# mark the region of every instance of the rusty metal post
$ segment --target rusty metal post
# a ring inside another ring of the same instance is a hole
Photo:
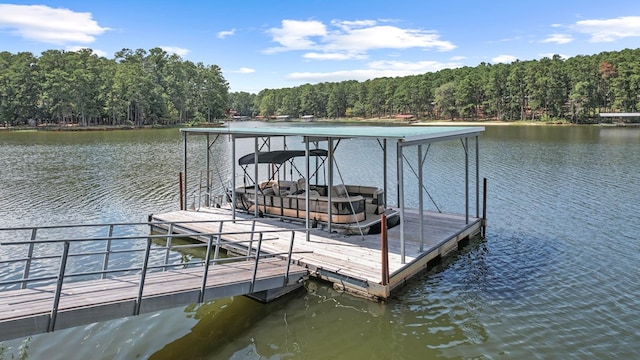
[[[381,217],[381,249],[382,265],[382,285],[387,285],[389,282],[389,268],[388,251],[388,247],[387,226],[386,215],[382,214]]]

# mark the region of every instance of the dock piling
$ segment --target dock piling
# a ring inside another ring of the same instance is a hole
[[[388,285],[390,279],[389,270],[388,244],[387,227],[386,215],[382,213],[381,218],[381,247],[382,267],[381,265],[382,271],[382,285]]]

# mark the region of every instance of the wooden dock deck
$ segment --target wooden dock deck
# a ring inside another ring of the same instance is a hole
[[[459,243],[480,232],[481,218],[469,218],[468,224],[464,215],[425,212],[424,222],[425,238],[422,252],[420,250],[419,220],[417,211],[405,210],[405,263],[402,262],[399,226],[389,229],[388,234],[389,284],[383,284],[382,277],[381,235],[345,235],[314,229],[310,230],[310,239],[306,242],[306,231],[299,225],[271,218],[261,218],[256,221],[256,230],[297,229],[292,258],[293,262],[307,269],[312,276],[332,283],[335,288],[360,296],[375,299],[385,299],[390,296],[392,290],[401,285],[409,278],[427,267],[430,261],[457,249]],[[209,220],[214,221],[231,219],[231,213],[228,209],[206,208],[199,211],[177,211],[153,215],[153,221],[174,222],[181,222]],[[173,228],[174,232],[184,231],[210,233],[218,231],[219,223],[200,223],[188,223]],[[261,251],[274,254],[288,252],[289,240],[286,236],[275,233],[272,236],[283,236],[280,240],[268,241],[263,244]],[[247,231],[250,223],[246,222],[228,223],[224,224],[224,231]],[[237,244],[228,247],[223,244],[230,251],[243,253],[246,249],[238,248]],[[243,218],[243,214],[237,214],[238,218]],[[227,240],[241,240],[236,237]]]
[[[124,276],[115,278],[66,283],[61,296],[54,329],[61,329],[91,323],[151,312],[204,301],[282,288],[285,282],[294,285],[306,276],[309,271],[299,266],[291,266],[288,279],[285,279],[287,263],[283,259],[262,259],[252,290],[253,262],[233,262],[217,264],[210,267],[207,276],[207,285],[202,300],[200,295],[204,267],[199,267],[151,273],[146,276],[144,292],[140,306],[136,311],[140,279],[139,275]],[[51,322],[52,301],[56,288],[56,284],[47,286],[0,292],[0,341],[53,330]]]

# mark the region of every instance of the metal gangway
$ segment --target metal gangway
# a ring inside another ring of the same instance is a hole
[[[94,224],[55,226],[0,228],[0,341],[86,324],[146,313],[225,297],[263,293],[271,290],[298,286],[309,275],[307,270],[292,263],[291,259],[296,231],[280,229],[256,231],[255,220],[231,220]],[[285,253],[266,253],[260,250],[263,243],[290,235],[289,251]],[[214,224],[219,231],[205,233],[186,230],[182,227],[188,223],[192,226],[197,223]],[[235,249],[233,253],[221,251],[222,247]]]

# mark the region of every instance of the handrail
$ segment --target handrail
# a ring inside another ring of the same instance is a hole
[[[0,246],[27,245],[50,243],[68,243],[109,240],[108,238],[97,237],[99,238],[54,239],[49,240],[23,241],[0,242]],[[235,235],[252,234],[252,231],[243,231],[227,232],[223,233],[220,231],[215,233],[195,233],[173,234],[173,238],[193,238],[194,236],[203,237],[219,237],[223,235]],[[67,274],[66,277],[79,276],[83,276],[140,270],[140,267],[123,269],[105,270],[81,273]],[[22,261],[31,262],[34,260],[42,260],[59,258],[59,255],[48,255],[39,257],[35,256],[17,259],[1,260],[0,264],[18,262]],[[20,282],[37,282],[50,279],[52,277],[38,277],[34,278],[23,278],[18,280],[0,281],[0,285],[14,284]],[[147,235],[145,236],[129,236],[114,238],[110,240],[125,240],[167,238],[167,235]],[[104,251],[90,251],[92,252],[69,253],[65,255],[67,258],[72,257],[92,255],[101,255]],[[121,250],[111,250],[110,254],[119,253],[127,253],[145,251],[146,248],[136,248]],[[203,247],[207,244],[198,244],[174,245],[170,249],[194,248]],[[256,240],[248,239],[249,240],[225,241],[224,244],[231,245],[247,243],[251,244]],[[260,233],[279,233],[293,231],[281,229],[279,230],[264,230],[258,232]],[[184,262],[177,264],[164,264],[158,267],[184,266]],[[167,250],[166,246],[159,246],[151,249],[155,251]],[[249,258],[249,255],[242,257],[237,257],[227,258],[236,260]],[[214,259],[218,259],[219,246],[216,246]],[[194,266],[202,262],[196,262],[195,261]],[[274,239],[266,238],[265,240],[276,240]],[[215,244],[220,245],[220,241]]]
[[[106,274],[122,273],[127,272],[137,271],[141,269],[141,267],[130,267],[126,268],[120,268],[103,271],[92,271],[68,274],[69,273],[64,274],[66,278],[75,277],[79,277]],[[0,281],[0,286],[16,284],[26,281],[27,282],[38,282],[57,279],[58,275],[33,277],[26,280],[22,279]],[[213,265],[224,262],[232,262],[242,260],[254,259],[254,256],[239,256],[235,257],[228,257],[209,260],[215,264]],[[148,265],[146,269],[163,269],[167,267],[184,267],[185,263],[173,263],[175,264],[152,265]],[[279,252],[260,255],[261,259],[274,257],[275,256],[286,255],[290,252]],[[206,264],[205,260],[190,262],[190,265],[201,265],[205,266]],[[299,254],[306,253],[310,253],[310,251],[297,251],[292,253]],[[159,249],[151,249],[155,251]],[[57,256],[54,258],[58,258],[61,256]]]
[[[49,321],[48,328],[49,333],[54,330],[55,326],[61,293],[64,280],[64,275],[66,270],[67,258],[68,253],[70,248],[70,242],[65,242],[64,245],[63,255],[61,257],[61,263],[59,269],[59,273],[57,281],[56,288],[53,305]]]
[[[15,227],[0,227],[0,232],[5,231],[20,231],[38,229],[42,230],[47,229],[53,229],[91,227],[106,227],[111,226],[115,227],[126,226],[147,225],[151,226],[156,225],[183,224],[208,223],[226,222],[241,223],[245,222],[250,223],[255,222],[255,219],[216,219],[214,220],[196,220],[174,221],[161,221],[131,222],[102,223],[94,224],[80,224],[58,225],[29,226]]]
[[[0,264],[25,262],[21,278],[1,281],[0,286],[20,284],[21,289],[27,288],[28,284],[55,280],[56,286],[48,326],[49,332],[54,330],[64,282],[71,278],[97,276],[104,280],[110,274],[132,272],[139,272],[138,293],[132,315],[138,315],[144,298],[144,285],[148,273],[186,265],[183,261],[170,263],[170,252],[186,248],[207,247],[204,260],[189,262],[188,266],[203,266],[202,280],[198,302],[204,302],[207,283],[207,277],[210,267],[224,261],[253,260],[253,272],[249,292],[253,292],[261,259],[272,257],[286,257],[287,264],[284,279],[283,286],[287,286],[292,258],[296,230],[282,229],[256,230],[256,219],[246,219],[224,220],[201,220],[178,222],[164,222],[152,221],[141,223],[85,224],[63,226],[53,226],[10,228],[0,228],[0,232],[32,230],[29,240],[7,241],[0,241],[0,246],[28,246],[28,256],[15,259],[0,260]],[[98,227],[103,226],[108,228],[107,236],[75,238],[38,239],[39,229],[74,229],[80,227]],[[103,262],[100,270],[88,271],[69,271],[67,267],[69,258],[83,256],[101,256]],[[165,225],[169,231],[165,234],[125,235],[114,235],[114,228],[118,226],[134,226],[142,224],[152,226]],[[269,234],[291,232],[291,237],[288,252],[266,254],[261,251],[263,241],[277,240],[277,237],[264,236]],[[141,266],[108,267],[113,254],[131,253],[144,251]],[[60,259],[56,274],[47,275],[29,276],[34,262],[52,259]],[[190,223],[219,223],[218,232],[202,233],[181,228],[181,233],[173,233],[178,226]],[[247,255],[219,258],[219,250],[222,244],[232,246],[247,246]],[[35,255],[35,244],[63,244],[62,253],[58,255]],[[71,248],[74,244],[83,243],[105,242],[104,250],[91,250],[82,252],[72,252]],[[223,231],[224,222],[240,222],[250,222],[252,229],[245,231]],[[145,246],[125,249],[113,249],[114,242],[138,241],[145,239]],[[203,243],[176,245],[171,242],[176,238],[195,238],[206,239]],[[150,261],[154,252],[165,252],[160,264],[154,263],[158,260]],[[246,239],[229,240],[228,236],[249,235]],[[165,245],[154,246],[154,239],[165,239]]]
[[[25,265],[23,274],[23,278],[28,278],[30,270],[31,260],[31,259],[33,255],[34,247],[34,243],[32,242],[29,246],[28,255],[27,257],[28,259]],[[31,241],[35,241],[37,231],[36,227],[32,229],[31,237]],[[21,286],[22,289],[26,288],[24,282]]]
[[[4,241],[0,242],[0,245],[20,245],[46,243],[63,243],[67,241],[74,242],[103,241],[111,239],[114,240],[130,240],[150,238],[154,239],[157,238],[167,238],[167,235],[156,235],[121,236],[112,238],[106,237],[78,238],[64,239],[66,238],[43,240],[36,240],[32,241],[28,240],[22,241]],[[215,235],[219,233],[209,233],[187,232],[189,233],[173,234],[172,237],[185,237],[189,238],[195,236],[204,236]],[[251,234],[251,231],[235,231],[231,232],[226,232],[222,235],[238,235]],[[279,229],[277,230],[260,230],[254,232],[265,233],[278,233],[290,231],[285,229]],[[249,242],[252,240],[242,240],[236,242],[241,243]]]

